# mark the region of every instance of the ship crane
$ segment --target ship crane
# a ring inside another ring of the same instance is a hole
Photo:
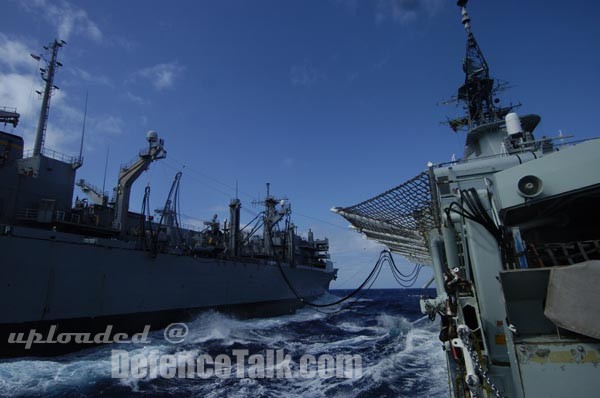
[[[97,205],[106,206],[108,202],[108,195],[99,188],[89,183],[83,179],[81,179],[76,182],[76,186],[80,187],[81,191],[88,196],[93,203]]]
[[[157,131],[148,131],[146,138],[149,145],[147,149],[143,150],[139,153],[139,158],[133,164],[122,166],[120,170],[118,184],[116,188],[115,215],[113,223],[113,228],[124,231],[129,207],[131,188],[133,184],[142,173],[146,170],[153,161],[162,159],[166,157],[166,152],[164,149],[164,139],[159,139]]]

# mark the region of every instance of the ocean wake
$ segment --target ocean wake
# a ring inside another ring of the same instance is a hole
[[[421,316],[415,312],[416,305],[405,291],[369,292],[366,298],[341,312],[325,313],[305,308],[292,315],[271,318],[242,320],[213,311],[202,313],[188,325],[189,333],[184,343],[176,345],[170,344],[163,339],[161,330],[150,334],[152,344],[142,347],[131,344],[103,346],[51,359],[17,359],[0,362],[0,396],[27,396],[60,397],[83,396],[103,394],[111,397],[145,395],[157,396],[248,397],[386,397],[447,397],[446,371],[440,343],[437,337],[437,326],[427,321],[410,323]],[[203,353],[212,355],[229,354],[235,349],[246,349],[252,354],[260,354],[268,350],[284,349],[292,358],[291,368],[298,368],[297,359],[304,355],[360,355],[362,359],[362,378],[321,378],[266,379],[236,378],[234,369],[230,378],[187,379],[133,378],[111,379],[111,349],[128,350],[130,354],[156,352],[160,353],[196,356]]]

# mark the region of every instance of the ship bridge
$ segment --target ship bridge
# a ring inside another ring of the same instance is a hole
[[[425,171],[404,183],[361,203],[348,207],[338,207],[331,209],[350,222],[354,228],[370,239],[375,240],[386,246],[392,251],[401,255],[411,262],[426,265],[431,265],[432,261],[429,245],[428,232],[436,227],[430,185],[429,174]]]

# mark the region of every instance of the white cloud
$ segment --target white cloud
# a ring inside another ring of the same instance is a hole
[[[84,81],[93,84],[102,85],[112,87],[113,85],[111,81],[107,76],[103,75],[96,75],[89,72],[80,68],[74,67],[68,67],[64,70],[70,74],[79,81]]]
[[[23,109],[27,107],[29,94],[29,90],[32,84],[33,75],[10,73],[0,73],[0,80],[3,84],[0,84],[0,102],[1,106],[6,106],[15,107],[19,109]]]
[[[310,223],[315,236],[320,239],[325,237],[329,238],[330,249],[329,252],[331,259],[334,263],[334,267],[338,268],[338,279],[332,283],[332,288],[354,288],[360,284],[366,277],[369,273],[384,246],[374,241],[366,239],[363,235],[350,228],[346,229],[334,228],[330,225],[321,223],[314,223]],[[386,281],[380,280],[380,283]]]
[[[47,126],[44,144],[44,148],[47,150],[55,150],[61,153],[71,153],[75,150],[76,144],[80,142],[80,135],[69,131],[63,128],[56,123],[50,121]],[[26,146],[30,147],[33,146],[33,136],[26,142]]]
[[[0,60],[4,61],[0,63],[0,105],[15,108],[20,115],[20,121],[15,133],[23,135],[27,147],[32,146],[38,121],[40,105],[39,96],[34,90],[40,89],[39,75],[27,72],[35,62],[29,55],[28,47],[23,41],[12,39],[0,34]],[[51,115],[57,118],[73,118],[74,111],[65,104],[66,92],[58,90],[52,98],[52,103]],[[68,134],[57,128],[51,120],[47,125],[46,144],[62,146],[67,140]],[[8,61],[5,57],[11,57]]]
[[[108,115],[100,118],[94,118],[92,126],[95,133],[102,135],[109,134],[113,135],[117,135],[122,133],[123,129],[123,122],[121,118],[112,115]]]
[[[339,230],[329,231],[330,251],[331,259],[334,263],[334,267],[338,268],[338,279],[332,282],[331,287],[335,289],[344,289],[355,288],[363,282],[372,269],[385,246],[377,242],[366,238],[361,234],[353,230],[344,231]],[[400,288],[389,269],[389,264],[384,264],[382,270],[372,288]],[[399,255],[394,254],[394,259],[398,268],[409,273],[415,265]],[[419,288],[432,277],[430,267],[425,267],[415,282],[414,287]],[[316,236],[323,236],[319,227],[313,228]]]
[[[293,86],[302,86],[306,87],[311,86],[319,80],[323,78],[315,68],[306,61],[301,65],[292,66],[290,70],[290,81]]]
[[[126,98],[130,101],[138,105],[142,105],[148,102],[143,99],[143,98],[134,94],[129,91],[128,90],[125,94],[125,98]]]
[[[36,62],[30,55],[31,50],[24,42],[13,39],[11,39],[6,35],[0,32],[0,62],[8,67],[11,72],[23,68],[25,68],[31,71]]]
[[[170,63],[164,63],[141,69],[135,74],[150,81],[157,90],[161,90],[170,88],[174,85],[175,81],[179,79],[186,68],[177,62],[172,62]]]
[[[81,104],[81,109],[70,105],[67,101],[66,95],[64,95],[58,102],[56,95],[52,99],[52,108],[50,113],[45,143],[45,148],[56,150],[63,153],[72,154],[78,151],[84,122],[83,104]],[[119,117],[112,115],[92,115],[88,112],[86,119],[85,136],[86,149],[97,147],[99,143],[103,143],[108,136],[114,136],[122,134],[123,130],[123,120]],[[33,143],[33,131],[27,140],[26,146],[30,147]],[[29,133],[24,135],[28,137]]]
[[[376,7],[375,14],[376,23],[382,23],[389,19],[397,23],[404,25],[411,23],[422,18],[428,18],[438,11],[443,4],[443,0],[379,0]]]
[[[127,38],[113,35],[105,35],[96,22],[92,20],[84,9],[80,8],[65,0],[23,0],[19,3],[24,9],[31,13],[39,16],[44,19],[56,29],[57,38],[67,41],[74,36],[90,39],[97,43],[102,43],[103,45],[120,47],[128,51],[134,50],[139,44]]]
[[[41,104],[40,97],[34,90],[41,90],[41,81],[38,74],[30,73],[31,68],[28,63],[35,65],[35,61],[29,57],[28,47],[22,40],[10,39],[4,35],[0,34],[0,89],[0,106],[15,107],[21,116],[19,124],[14,132],[23,136],[27,149],[32,147],[37,126]],[[68,89],[55,90],[52,97],[45,141],[45,147],[65,153],[73,153],[78,151],[83,123],[83,98],[70,98]],[[97,142],[103,140],[107,134],[112,135],[120,134],[123,129],[123,123],[121,119],[112,115],[97,116],[88,114],[86,130],[86,141]],[[80,78],[108,84],[102,77],[94,76],[80,69],[75,68],[71,71]],[[25,54],[26,58],[7,61],[4,56],[19,57],[21,53]],[[79,102],[77,106],[70,105],[75,101]]]
[[[84,118],[83,111],[83,102],[80,109],[69,104],[68,92],[65,90],[57,90],[52,97],[45,140],[45,148],[58,151],[64,153],[72,153],[78,149],[80,141]],[[39,112],[41,101],[35,101],[36,112]],[[33,145],[33,130],[31,139],[27,140],[26,145],[29,146]],[[89,127],[91,117],[88,117],[87,123]],[[85,134],[89,136],[89,130]]]
[[[20,3],[29,11],[40,15],[56,28],[57,32],[58,38],[66,41],[70,39],[72,34],[82,35],[97,42],[101,42],[103,38],[103,33],[94,21],[89,18],[86,11],[80,8],[75,6],[64,0],[33,0]]]
[[[108,39],[109,44],[120,47],[128,51],[132,51],[138,47],[138,43],[126,38],[117,36],[113,36]]]
[[[21,115],[19,127],[24,127],[33,128],[36,113],[33,108],[32,85],[36,76],[31,74],[5,73],[0,72],[0,102],[0,106],[15,108]]]

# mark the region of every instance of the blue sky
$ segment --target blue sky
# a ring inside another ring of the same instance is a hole
[[[36,63],[28,53],[37,53],[55,37],[68,41],[58,56],[63,65],[55,80],[60,89],[53,99],[46,146],[70,154],[78,153],[85,95],[90,92],[84,152],[85,162],[77,176],[102,186],[105,154],[110,146],[107,189],[114,185],[119,164],[131,160],[143,145],[146,131],[153,128],[165,139],[168,158],[151,166],[134,187],[131,207],[139,210],[144,184],[152,183],[152,207],[161,207],[175,172],[183,168],[182,203],[187,222],[197,224],[216,213],[225,220],[228,201],[238,180],[243,206],[255,211],[250,202],[264,194],[264,183],[270,181],[274,194],[290,197],[301,232],[311,227],[317,235],[330,237],[332,257],[341,272],[333,287],[352,287],[363,281],[381,248],[348,229],[346,222],[328,210],[333,206],[353,205],[398,184],[422,171],[428,161],[442,162],[462,153],[463,136],[438,123],[459,112],[455,107],[435,105],[453,95],[463,79],[460,67],[465,48],[465,36],[455,1],[432,0],[192,1],[2,1],[4,19],[0,32],[0,106],[17,106],[23,122],[11,132],[23,135],[31,148],[40,101],[34,91],[41,87]],[[495,76],[512,83],[504,102],[523,102],[520,112],[542,114],[538,135],[575,134],[579,139],[597,135],[596,115],[600,107],[600,44],[600,4],[584,1],[471,1],[469,5],[473,29]],[[384,272],[375,287],[394,287],[391,274]],[[419,280],[428,280],[429,270]]]

